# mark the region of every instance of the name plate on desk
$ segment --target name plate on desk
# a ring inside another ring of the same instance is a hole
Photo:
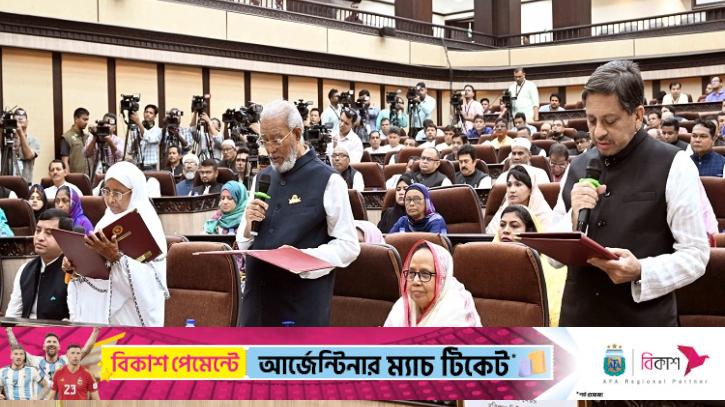
[[[154,207],[159,215],[166,214],[204,212],[218,209],[220,197],[219,193],[196,196],[167,196],[154,198],[152,199]]]

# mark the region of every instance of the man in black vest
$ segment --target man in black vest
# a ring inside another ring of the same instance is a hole
[[[33,237],[34,249],[39,256],[21,266],[16,275],[11,296],[5,317],[60,320],[70,317],[67,302],[67,286],[64,279],[65,275],[61,268],[62,260],[62,252],[50,231],[54,229],[73,230],[72,220],[64,211],[57,209],[49,209],[40,214]]]
[[[414,182],[420,183],[429,188],[452,185],[451,180],[439,170],[441,160],[438,151],[433,147],[429,147],[424,149],[421,155],[419,163],[419,169],[413,173],[413,178]]]
[[[630,61],[612,61],[597,68],[585,85],[582,98],[595,147],[574,159],[565,178],[556,211],[570,230],[575,229],[581,209],[588,208],[591,212],[586,223],[588,236],[618,256],[618,260],[589,259],[590,267],[570,267],[563,295],[560,326],[678,326],[675,290],[692,282],[701,276],[709,259],[709,249],[704,221],[700,209],[700,189],[697,169],[684,151],[649,137],[643,129],[644,111],[643,103],[644,86],[638,66]],[[602,168],[599,188],[584,180],[589,162],[599,162]]]
[[[258,180],[265,176],[271,177],[268,193],[271,198],[267,201],[256,199],[248,204],[244,220],[238,230],[237,241],[240,249],[274,249],[284,246],[291,246],[301,250],[336,267],[346,267],[356,259],[360,250],[345,181],[329,166],[319,160],[314,151],[305,146],[302,136],[304,122],[293,103],[286,101],[276,101],[265,106],[260,119],[261,133],[259,141],[269,154],[271,165],[260,172]],[[246,277],[241,314],[241,325],[248,326],[329,326],[335,272],[332,268],[295,274],[251,257],[246,257]],[[259,222],[257,236],[252,235],[252,222]]]
[[[477,161],[475,148],[469,144],[464,144],[458,151],[457,157],[459,163],[460,171],[455,174],[455,178],[456,184],[466,184],[471,186],[474,188],[491,188],[492,184],[491,176],[475,167]]]

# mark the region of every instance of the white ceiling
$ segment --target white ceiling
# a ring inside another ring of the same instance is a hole
[[[439,14],[447,14],[465,11],[469,11],[473,9],[474,0],[433,0],[432,4],[433,12]]]

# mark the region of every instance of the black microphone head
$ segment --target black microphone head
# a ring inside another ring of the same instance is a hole
[[[270,186],[271,180],[271,176],[267,174],[263,174],[259,176],[259,177],[257,185],[258,185],[258,191],[266,194],[268,191]]]
[[[602,170],[601,160],[598,158],[592,158],[589,162],[586,168],[586,178],[596,179],[597,180],[600,178]]]

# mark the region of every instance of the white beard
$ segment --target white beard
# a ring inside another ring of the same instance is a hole
[[[189,172],[184,172],[184,175],[185,179],[189,180],[193,180],[195,176],[195,173],[191,171],[187,171]]]
[[[273,168],[280,174],[285,173],[292,169],[296,163],[297,158],[297,154],[295,150],[292,150],[289,155],[285,158],[284,162],[279,166],[272,164]]]

